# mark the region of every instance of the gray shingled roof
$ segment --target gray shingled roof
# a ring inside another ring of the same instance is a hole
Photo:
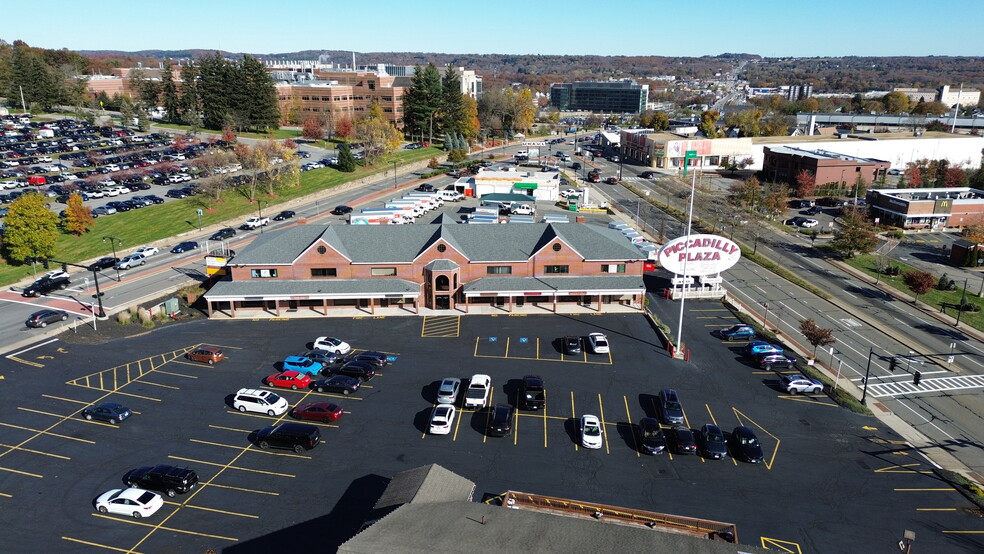
[[[524,262],[556,236],[587,260],[605,261],[644,260],[644,256],[616,230],[589,224],[558,225],[547,223],[528,225],[424,225],[336,226],[302,225],[263,234],[239,253],[234,262],[240,265],[287,265],[292,263],[306,250],[320,244],[335,249],[354,263],[367,264],[390,263],[394,264],[411,263],[415,257],[440,238],[474,262]]]
[[[743,553],[766,554],[773,551],[758,547],[715,541],[652,529],[615,524],[583,518],[569,517],[534,511],[512,509],[482,503],[457,501],[453,502],[403,505],[340,546],[337,552],[345,554],[392,554],[450,552],[508,552],[561,553],[650,552],[684,554],[734,554]]]
[[[400,472],[394,476],[375,505],[374,510],[407,504],[411,504],[470,501],[475,488],[475,483],[436,464],[431,464]]]
[[[425,268],[431,271],[449,271],[461,268],[458,264],[450,260],[444,259],[439,259],[431,262],[426,265]]]
[[[391,278],[375,279],[348,280],[330,279],[285,280],[266,279],[235,281],[219,281],[204,295],[207,299],[213,301],[231,298],[256,297],[274,297],[280,295],[307,295],[312,296],[363,295],[361,296],[394,294],[418,296],[422,285],[401,279]]]

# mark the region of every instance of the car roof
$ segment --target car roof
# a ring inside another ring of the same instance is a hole
[[[149,492],[143,489],[137,488],[127,488],[115,495],[115,498],[124,498],[134,500],[138,499],[145,494]],[[150,493],[156,496],[156,493]]]

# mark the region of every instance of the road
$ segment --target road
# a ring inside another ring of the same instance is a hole
[[[822,299],[745,260],[726,273],[726,286],[735,298],[758,313],[788,337],[802,341],[797,322],[811,317],[822,327],[832,328],[837,339],[834,350],[818,353],[819,361],[840,370],[844,376],[861,387],[870,348],[873,352],[869,396],[882,404],[936,444],[946,445],[961,462],[978,473],[984,473],[984,455],[977,446],[983,424],[977,414],[984,414],[984,380],[976,377],[984,374],[984,345],[978,340],[883,292],[871,283],[860,281],[820,256],[810,246],[810,240],[801,234],[779,232],[753,221],[746,225],[728,224],[719,229],[757,250],[833,296],[833,302]],[[151,258],[147,266],[115,278],[115,272],[105,273],[106,282],[100,281],[105,306],[111,311],[169,291],[204,274],[204,261],[196,254],[172,255],[165,252]],[[41,305],[70,310],[80,318],[72,324],[91,319],[89,310],[80,303],[90,302],[94,289],[76,276],[76,288],[38,300],[21,299],[18,291],[0,293],[0,331],[5,351],[41,335],[37,330],[26,330],[21,322]],[[623,187],[600,184],[593,187],[607,197],[612,205],[655,237],[673,238],[684,233],[681,223],[646,203]],[[640,167],[614,164],[597,157],[593,162],[607,177],[621,170],[625,181],[680,210],[686,210],[685,186],[677,180],[664,176],[652,181],[639,178]],[[335,193],[291,208],[309,221],[328,222],[337,217],[327,213],[335,204],[357,204],[358,200],[391,188],[390,176],[359,189]],[[723,188],[705,187],[712,192],[699,193],[695,203],[707,210],[717,210],[725,223],[732,214],[725,205]],[[890,356],[907,356],[910,352],[923,363],[912,362],[893,373],[887,371]],[[253,238],[255,231],[239,234],[228,245],[237,249]],[[924,377],[918,391],[908,386],[917,367]],[[407,173],[396,176],[399,183],[411,182],[417,176]],[[179,240],[205,240],[195,232],[175,238]],[[519,145],[496,151],[506,153],[520,149]],[[951,351],[955,362],[946,363]]]
[[[711,218],[715,209],[726,224],[717,230],[755,249],[809,283],[833,296],[829,302],[744,259],[724,275],[730,294],[788,337],[801,343],[807,355],[812,350],[799,331],[799,321],[812,317],[819,326],[832,329],[837,340],[832,349],[818,352],[817,359],[861,388],[870,350],[872,354],[868,396],[871,400],[882,404],[933,443],[942,446],[974,472],[984,475],[984,455],[979,446],[984,423],[979,414],[984,414],[984,344],[976,338],[885,292],[870,281],[860,280],[812,249],[809,237],[795,232],[784,233],[754,221],[744,225],[730,225],[723,187],[710,187],[707,194],[699,193],[695,201],[708,211]],[[639,219],[639,225],[658,239],[661,228],[668,239],[684,234],[683,225],[643,202],[624,187],[597,187],[630,218]],[[654,181],[637,178],[638,168],[622,165],[625,181],[684,211],[686,200],[677,194],[685,189],[684,184],[664,176]],[[938,254],[925,255],[934,247],[910,240],[896,253],[908,263],[919,253],[923,264],[938,264]],[[888,371],[891,356],[911,356],[916,361],[902,361],[894,372]],[[922,379],[918,389],[911,385],[914,371],[921,371]],[[954,279],[969,272],[948,268]],[[609,171],[618,171],[610,162],[598,162]],[[946,362],[952,353],[954,362]]]

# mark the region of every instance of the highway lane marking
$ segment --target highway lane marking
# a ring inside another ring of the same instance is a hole
[[[928,424],[936,429],[950,440],[955,440],[954,437],[944,431],[939,427],[926,418],[911,407],[906,404],[902,399],[895,398],[899,405],[903,406],[909,410],[918,417]]]

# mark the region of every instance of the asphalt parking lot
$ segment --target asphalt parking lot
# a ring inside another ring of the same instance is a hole
[[[179,324],[102,345],[72,344],[70,336],[9,355],[3,367],[0,460],[0,526],[20,531],[6,540],[6,552],[194,552],[211,548],[228,552],[266,552],[286,546],[329,550],[355,533],[389,477],[403,470],[435,462],[476,482],[476,499],[518,490],[737,523],[741,542],[804,552],[888,551],[906,529],[915,529],[919,546],[933,552],[965,552],[982,548],[979,536],[956,533],[977,524],[964,499],[928,473],[929,465],[890,432],[834,406],[826,397],[790,397],[774,389],[775,378],[741,363],[731,346],[711,337],[709,331],[735,321],[718,303],[689,303],[685,327],[693,353],[690,362],[669,359],[644,317],[635,315],[539,316],[506,315],[251,321],[207,321]],[[318,335],[338,335],[358,349],[379,349],[396,359],[351,396],[277,389],[292,404],[323,399],[341,404],[346,414],[332,424],[320,424],[323,443],[310,452],[262,451],[249,443],[252,432],[283,418],[236,412],[229,396],[241,387],[259,387],[284,356],[303,352]],[[643,417],[655,417],[654,395],[667,386],[679,391],[690,428],[715,421],[727,432],[740,423],[753,428],[764,446],[765,464],[674,455],[648,456],[639,452],[632,426]],[[448,437],[425,433],[440,379],[450,376],[466,378],[476,372],[492,376],[492,403],[515,402],[517,380],[528,373],[543,376],[548,393],[544,412],[519,412],[509,437],[486,437],[487,410],[463,411]],[[129,469],[158,462],[196,469],[201,484],[188,494],[166,499],[161,511],[146,521],[96,513],[91,503],[101,492],[118,487]],[[558,337],[603,331],[612,344],[612,355],[562,355]],[[104,399],[125,402],[136,414],[119,426],[86,421],[77,416],[83,407]],[[603,420],[605,445],[594,452],[579,447],[576,418],[588,412]],[[214,366],[185,361],[181,354],[202,343],[223,346],[229,358]]]

